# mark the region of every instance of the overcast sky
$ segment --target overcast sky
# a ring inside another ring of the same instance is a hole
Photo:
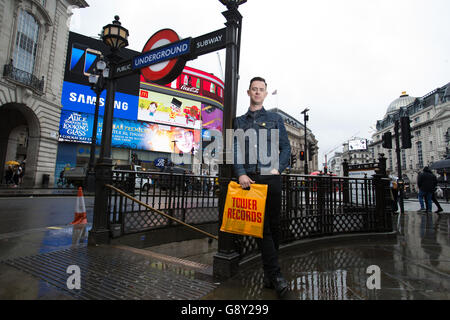
[[[265,103],[266,108],[278,107],[303,123],[303,117],[300,113],[306,106],[311,110],[308,124],[319,143],[319,166],[324,162],[324,154],[340,146],[354,136],[370,139],[372,132],[370,127],[383,118],[390,103],[406,91],[410,96],[421,97],[429,92],[450,82],[450,0],[317,0],[313,1],[285,0],[281,1],[259,0],[249,0],[238,9],[243,16],[243,21],[238,108],[238,115],[246,112],[249,100],[246,92],[249,81],[253,76],[262,76],[267,80],[269,93]],[[221,13],[227,9],[217,0],[120,0],[88,0],[89,8],[75,10],[71,23],[71,30],[89,36],[97,37],[103,26],[113,21],[114,15],[119,15],[123,26],[129,30],[129,49],[141,51],[149,37],[162,28],[172,28],[182,37],[195,37],[223,28],[225,20]],[[222,79],[221,71],[225,68],[225,50],[219,52],[221,64],[217,53],[206,55],[186,64],[189,66],[213,73]],[[277,89],[278,95],[270,95]]]

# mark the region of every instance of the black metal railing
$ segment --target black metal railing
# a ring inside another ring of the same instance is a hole
[[[122,171],[113,171],[112,185],[119,189],[124,191],[146,204],[188,224],[196,225],[218,221],[218,199],[216,195],[215,177],[165,173]],[[110,224],[122,224],[122,234],[136,233],[158,228],[163,228],[177,225],[173,221],[150,210],[128,199],[117,192],[111,191],[109,200]]]
[[[44,76],[40,79],[33,75],[27,72],[14,67],[11,63],[4,65],[4,69],[3,74],[4,77],[14,81],[25,85],[38,92],[39,93],[43,93],[44,89]]]
[[[281,245],[302,239],[352,233],[381,232],[392,231],[392,213],[388,179],[378,175],[373,178],[353,178],[328,176],[283,175],[282,205],[281,212]],[[217,178],[210,176],[200,176],[164,173],[137,173],[133,171],[113,171],[112,185],[121,190],[125,191],[146,204],[186,223],[193,225],[208,223],[220,223],[218,188]],[[136,233],[159,228],[168,228],[178,224],[124,197],[119,192],[111,191],[109,200],[110,224],[121,224],[122,234]],[[257,244],[254,238],[245,236],[231,235],[232,246],[242,259],[257,253]]]
[[[303,239],[343,234],[392,231],[392,210],[390,204],[389,180],[380,178],[356,178],[321,176],[283,175],[283,182],[281,217],[280,221],[281,227],[281,236],[280,243],[285,244]],[[256,240],[251,237],[234,236],[235,248],[242,258],[258,253]]]

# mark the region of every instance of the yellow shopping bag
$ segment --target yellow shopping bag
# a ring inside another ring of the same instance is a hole
[[[238,183],[231,181],[228,186],[226,201],[222,221],[221,231],[236,234],[263,238],[265,208],[268,186],[259,184],[252,184],[249,190],[244,190]]]

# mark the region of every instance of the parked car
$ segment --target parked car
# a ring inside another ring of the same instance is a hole
[[[116,165],[114,168],[115,171],[117,170],[122,171],[127,171],[127,172],[114,172],[113,179],[117,180],[121,180],[125,182],[123,186],[125,190],[130,193],[134,193],[135,189],[144,190],[142,191],[147,191],[153,183],[153,179],[151,178],[149,174],[145,174],[145,172],[141,166],[130,164],[126,165]]]
[[[85,184],[87,173],[88,168],[87,163],[86,165],[80,166],[75,167],[70,169],[63,172],[63,180],[64,178],[66,184],[68,185],[72,185],[77,188],[80,187],[85,187]]]
[[[166,190],[170,188],[174,189],[183,190],[187,187],[188,183],[189,177],[186,176],[188,170],[178,167],[174,167],[167,166],[162,168],[161,173],[169,173],[167,174],[159,175],[155,175],[154,184],[155,182],[156,186],[163,190]],[[169,174],[177,174],[175,175],[167,175]],[[184,177],[180,175],[185,175]]]

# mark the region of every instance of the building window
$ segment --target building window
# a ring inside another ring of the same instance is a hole
[[[20,10],[18,18],[18,24],[16,40],[13,58],[14,67],[23,71],[33,74],[38,44],[39,26],[37,22],[33,16],[24,10]]]
[[[424,167],[423,162],[422,144],[422,143],[420,140],[418,143],[417,141],[417,147],[418,163],[418,169],[420,169]]]
[[[404,170],[406,170],[406,165],[407,167],[406,160],[406,152],[405,150],[401,150],[401,154],[402,168]]]
[[[390,170],[394,169],[393,168],[392,152],[392,150],[388,150],[389,166]]]

